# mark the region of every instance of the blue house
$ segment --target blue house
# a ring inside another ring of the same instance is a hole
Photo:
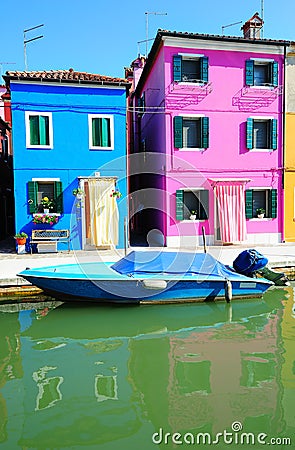
[[[30,236],[33,229],[47,229],[70,230],[70,245],[73,250],[92,248],[124,247],[124,222],[128,217],[127,198],[126,130],[126,95],[129,85],[128,80],[80,72],[69,70],[26,72],[10,71],[4,77],[11,100],[15,212],[15,232],[24,231]]]

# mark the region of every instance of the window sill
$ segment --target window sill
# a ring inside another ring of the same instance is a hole
[[[53,146],[51,145],[27,145],[26,147],[27,149],[48,150],[52,150],[53,148]]]
[[[42,215],[51,216],[56,216],[60,217],[61,215],[61,213],[47,213],[41,212],[39,213],[33,213],[32,216],[34,217]]]
[[[273,220],[274,218],[265,217],[263,218],[254,217],[250,219],[248,219],[246,220],[253,221],[257,221],[261,222],[262,220],[262,222],[269,221]]]
[[[204,222],[209,219],[197,219],[193,220],[189,219],[186,219],[184,220],[179,221],[182,223],[191,223],[200,222]]]
[[[180,148],[176,149],[179,151],[196,152],[204,152],[204,151],[208,149],[206,148],[195,148],[191,147],[193,148]]]
[[[89,147],[89,150],[94,151],[112,151],[115,149],[112,147]]]
[[[266,152],[271,153],[275,151],[275,149],[266,149],[254,148],[252,149],[248,149],[249,152]]]
[[[197,81],[192,81],[186,80],[188,81],[178,81],[177,84],[185,86],[187,85],[190,86],[192,85],[197,86],[203,86],[209,83],[207,81],[203,81],[195,82]]]
[[[266,85],[247,85],[247,87],[254,89],[268,90],[272,90],[276,88],[277,86],[272,85],[268,84]]]

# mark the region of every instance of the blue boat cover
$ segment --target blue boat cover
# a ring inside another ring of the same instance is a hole
[[[268,259],[255,249],[249,249],[240,253],[233,263],[233,266],[236,271],[247,276],[250,276],[257,271],[265,267],[268,263]]]
[[[207,253],[178,252],[156,251],[133,251],[111,266],[112,269],[120,273],[129,275],[142,273],[157,274],[165,273],[166,274],[177,274],[181,275],[190,274],[196,275],[197,274],[208,276],[217,276],[228,279],[234,277],[238,274],[215,259],[214,257]]]

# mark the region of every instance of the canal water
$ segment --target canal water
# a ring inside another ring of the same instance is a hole
[[[295,308],[293,287],[269,290],[262,299],[204,304],[125,306],[103,306],[84,304],[67,304],[51,301],[0,306],[0,449],[10,450],[55,449],[141,450],[187,448],[265,448],[267,444],[274,448],[295,448]]]

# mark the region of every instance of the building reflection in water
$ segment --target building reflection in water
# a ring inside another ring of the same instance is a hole
[[[142,449],[150,449],[152,433],[160,428],[173,432],[186,432],[209,431],[214,433],[229,429],[233,421],[241,421],[245,430],[277,434],[286,430],[285,410],[291,411],[290,395],[294,397],[294,373],[289,377],[294,361],[289,337],[289,306],[283,309],[282,302],[287,304],[287,290],[275,290],[262,301],[236,302],[230,308],[227,304],[146,306],[135,308],[60,305],[57,309],[47,306],[46,313],[21,311],[17,313],[2,312],[0,317],[1,357],[0,395],[1,441],[9,447],[15,441],[18,446],[32,448],[45,445],[49,448],[79,446],[98,446],[113,442],[112,449],[135,445],[140,441]],[[17,430],[14,422],[16,414],[21,423]],[[8,383],[17,378],[19,383],[13,387]],[[287,428],[294,431],[294,425],[289,421]],[[18,395],[17,403],[13,397],[17,389]]]

